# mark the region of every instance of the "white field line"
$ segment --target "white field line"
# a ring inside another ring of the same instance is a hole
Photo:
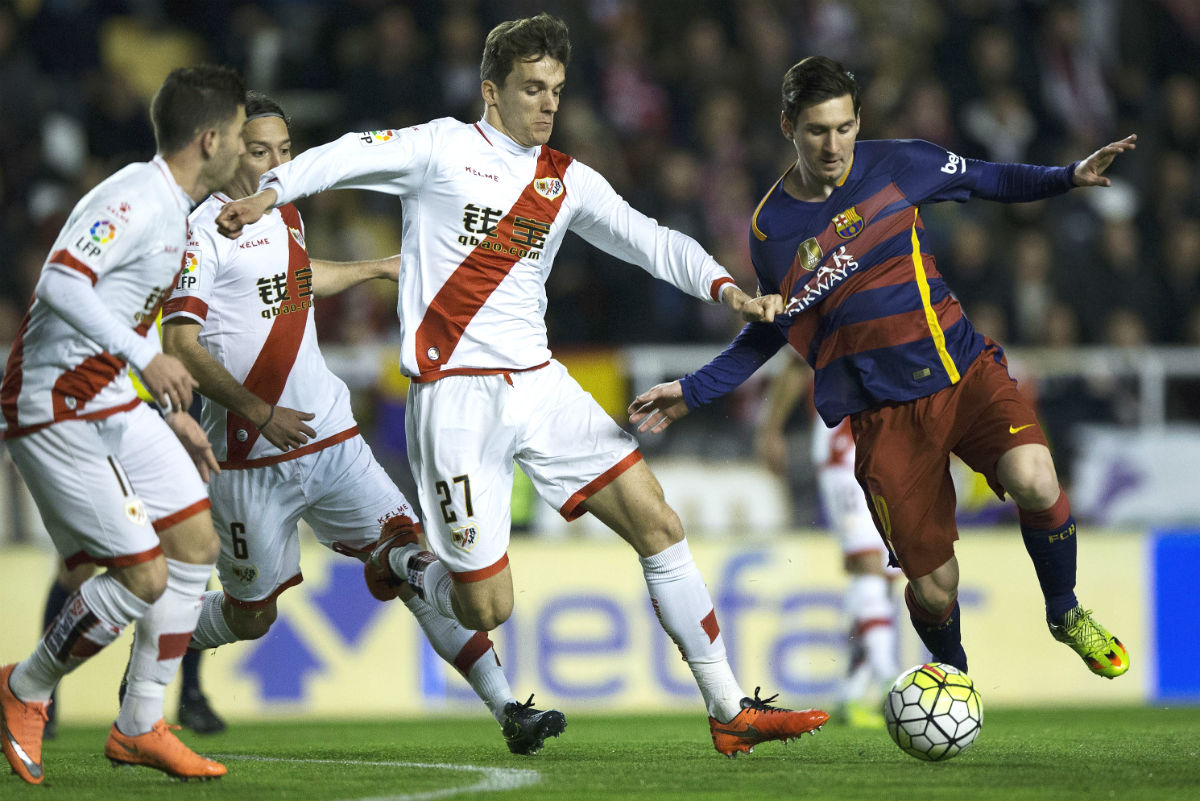
[[[535,770],[437,763],[324,759],[278,758],[247,755],[224,754],[210,756],[215,759],[302,764],[319,764],[345,766],[435,769],[462,772],[474,772],[483,775],[480,780],[471,785],[412,793],[353,799],[352,801],[427,801],[468,793],[494,792],[519,788],[537,783],[542,776]]]

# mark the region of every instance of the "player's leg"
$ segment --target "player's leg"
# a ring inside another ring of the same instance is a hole
[[[424,569],[416,571],[417,581],[437,581],[439,576],[429,574],[431,553],[421,550],[422,528],[410,503],[375,459],[362,437],[355,437],[312,456],[314,465],[305,475],[310,497],[315,498],[305,516],[319,541],[337,551],[362,558],[365,550],[365,576],[372,595],[383,602],[398,597],[412,614],[436,653],[465,678],[502,727],[510,750],[526,755],[538,751],[547,736],[557,736],[565,726],[565,718],[557,710],[540,711],[519,703],[511,691],[490,637],[485,632],[468,629],[452,615],[444,615],[427,602],[408,582],[409,567],[414,557]]]
[[[6,442],[8,450],[28,486],[53,541],[70,569],[89,560],[107,565],[123,564],[121,581],[110,569],[83,582],[46,630],[32,654],[18,664],[0,667],[0,744],[14,771],[25,781],[37,784],[44,778],[41,744],[49,699],[60,679],[114,641],[125,627],[143,616],[166,586],[166,570],[158,540],[148,520],[142,501],[134,494],[119,462],[111,454],[98,425],[74,420]]]
[[[197,621],[202,597],[220,547],[210,517],[206,490],[183,447],[168,427],[144,406],[144,414],[133,412],[121,433],[118,453],[131,485],[143,501],[161,544],[166,573],[164,590],[137,623],[125,679],[125,695],[105,747],[105,755],[115,764],[140,765],[160,770],[179,778],[213,779],[226,773],[224,766],[195,754],[169,731],[162,714],[166,689],[175,677]]]
[[[897,559],[908,580],[904,595],[912,626],[935,659],[967,671],[967,658],[961,642],[961,624],[958,598],[959,568],[954,556],[956,496],[949,469],[948,446],[943,443],[938,426],[928,421],[950,422],[944,408],[952,401],[952,396],[940,394],[907,403],[873,409],[853,415],[851,420],[856,449],[855,475],[866,496],[874,524]]]
[[[818,468],[817,486],[821,503],[843,554],[843,564],[847,579],[844,595],[844,613],[848,621],[849,669],[840,686],[840,705],[843,718],[853,725],[867,727],[884,726],[880,701],[882,688],[889,684],[898,673],[896,610],[890,592],[891,577],[886,572],[886,549],[873,523],[861,489],[854,477],[852,467],[835,464]]]
[[[96,565],[89,563],[81,564],[69,569],[60,558],[55,577],[48,592],[43,614],[42,631],[46,631],[65,606],[67,600],[77,591],[84,581],[94,575]],[[53,739],[56,735],[57,716],[60,710],[56,691],[51,697],[47,710],[48,715],[44,733],[44,739]]]
[[[225,470],[210,478],[209,493],[213,523],[220,545],[216,568],[222,589],[204,592],[200,613],[189,647],[200,652],[244,640],[253,640],[265,636],[277,618],[277,598],[285,590],[302,582],[298,523],[307,505],[302,478],[305,469],[299,464],[311,455],[264,467]]]
[[[983,474],[1000,497],[1007,491],[1018,504],[1023,542],[1033,562],[1045,602],[1047,624],[1054,637],[1072,647],[1093,673],[1112,679],[1128,671],[1129,656],[1120,641],[1093,619],[1090,612],[1081,606],[1075,596],[1077,540],[1076,526],[1065,491],[1061,488],[1048,447],[1032,404],[1022,395],[1003,363],[985,358],[977,375],[970,376],[980,396],[987,400],[954,450],[974,469]]]
[[[819,709],[795,711],[769,705],[772,699],[749,698],[742,690],[729,665],[713,602],[690,552],[678,516],[666,503],[660,484],[640,458],[580,504],[628,542],[638,554],[651,600],[662,626],[680,650],[705,698],[714,745],[718,751],[729,756],[750,751],[759,742],[791,739],[820,728],[829,717]]]

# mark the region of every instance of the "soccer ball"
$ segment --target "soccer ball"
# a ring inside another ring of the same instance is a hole
[[[901,675],[892,685],[885,700],[884,713],[889,734],[902,751],[914,757],[928,761],[939,761],[953,758],[971,745],[979,734],[983,720],[983,708],[981,698],[972,681],[966,674],[949,664],[930,663],[913,667]]]

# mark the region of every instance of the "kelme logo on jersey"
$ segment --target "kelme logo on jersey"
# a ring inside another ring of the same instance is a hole
[[[800,265],[807,271],[811,272],[815,270],[824,254],[815,237],[803,241],[796,250],[796,257]]]
[[[396,131],[391,129],[370,131],[359,134],[359,140],[363,147],[383,144],[394,139],[397,135]]]
[[[112,241],[115,236],[116,230],[115,226],[108,220],[101,220],[93,223],[89,229],[89,234],[92,241],[100,245],[105,245]]]
[[[557,178],[536,178],[533,182],[533,186],[536,192],[549,200],[553,200],[563,194],[564,190],[563,182]]]
[[[464,526],[451,529],[451,541],[456,548],[469,553],[477,543],[479,535],[479,530],[473,521],[468,521]]]
[[[843,239],[851,239],[858,235],[864,226],[864,221],[853,206],[832,217],[832,221],[839,237]]]

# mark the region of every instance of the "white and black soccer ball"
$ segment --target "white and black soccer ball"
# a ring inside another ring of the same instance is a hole
[[[941,761],[955,757],[971,745],[979,734],[983,720],[983,707],[980,695],[968,675],[949,664],[930,663],[913,667],[897,678],[888,692],[884,705],[884,713],[889,734],[902,751],[914,757],[928,761]]]

